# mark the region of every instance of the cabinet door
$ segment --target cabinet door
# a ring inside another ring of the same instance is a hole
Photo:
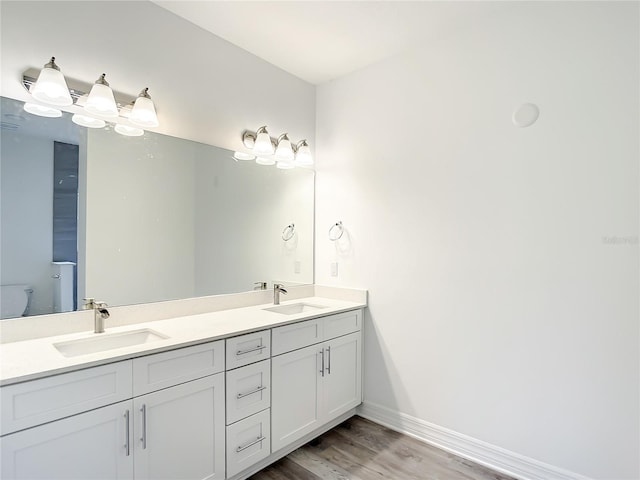
[[[135,398],[134,403],[135,462],[134,467],[136,480],[151,479],[156,480],[165,479],[186,480],[223,479],[225,475],[225,435],[224,374],[220,373]]]
[[[361,403],[361,333],[357,332],[333,340],[325,344],[325,375],[322,379],[323,383],[322,391],[324,396],[323,407],[323,421],[328,421],[353,408]]]
[[[128,440],[132,441],[132,430],[131,401],[125,401],[5,436],[0,439],[2,460],[1,475],[2,479],[76,479],[80,480],[99,479],[133,479],[133,456],[132,445]]]
[[[272,437],[272,453],[276,451],[317,428],[320,424],[321,419],[320,398],[320,378],[322,346],[318,345],[297,350],[272,358],[272,423],[271,427]]]

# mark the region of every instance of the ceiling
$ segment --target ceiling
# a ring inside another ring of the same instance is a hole
[[[340,77],[384,59],[425,41],[433,41],[471,20],[487,2],[373,1],[178,1],[154,0],[154,3],[312,84],[320,84]]]

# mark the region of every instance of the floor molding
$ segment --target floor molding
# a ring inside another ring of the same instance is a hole
[[[397,431],[408,435],[452,453],[497,471],[522,480],[590,480],[589,478],[524,456],[468,436],[370,402],[364,402],[357,410],[358,415]]]

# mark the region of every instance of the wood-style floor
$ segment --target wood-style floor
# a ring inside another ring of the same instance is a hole
[[[443,480],[514,480],[509,477],[492,471],[486,468],[379,425],[363,418],[355,416],[251,477],[250,480],[358,480],[383,479],[402,480],[406,479]]]

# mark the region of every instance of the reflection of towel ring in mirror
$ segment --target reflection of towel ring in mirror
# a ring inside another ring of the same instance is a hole
[[[294,236],[295,230],[295,225],[292,223],[283,229],[282,235],[282,239],[285,241],[289,241]]]
[[[335,241],[341,238],[344,232],[344,228],[343,225],[341,221],[340,221],[331,226],[329,230],[329,238],[331,241]]]

